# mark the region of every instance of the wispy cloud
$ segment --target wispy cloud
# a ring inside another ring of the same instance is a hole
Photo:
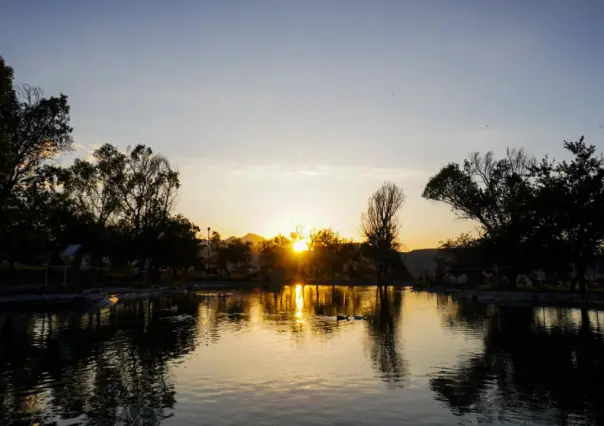
[[[309,165],[301,166],[293,164],[247,164],[236,162],[224,162],[220,163],[201,159],[195,160],[183,160],[180,168],[183,173],[193,172],[197,174],[206,172],[236,177],[268,177],[295,176],[312,178],[334,176],[354,176],[384,179],[412,179],[418,177],[425,177],[430,175],[430,171],[421,169],[384,167],[374,167],[355,165]]]

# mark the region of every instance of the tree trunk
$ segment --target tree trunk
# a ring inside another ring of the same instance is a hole
[[[571,280],[571,283],[569,288],[569,292],[573,293],[574,292],[575,292],[577,280],[577,277],[573,277]]]
[[[585,275],[586,269],[585,265],[581,263],[577,267],[577,280],[579,283],[580,292],[585,295],[586,289],[586,284]]]
[[[518,269],[514,266],[510,267],[505,275],[508,279],[508,285],[506,290],[508,290],[512,291],[516,290],[516,282],[518,274]]]
[[[383,281],[384,275],[384,267],[382,262],[379,262],[378,265],[377,269],[376,267],[377,283],[379,285],[381,285]]]

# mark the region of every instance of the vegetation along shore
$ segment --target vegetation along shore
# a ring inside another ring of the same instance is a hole
[[[46,97],[40,88],[13,83],[13,70],[0,57],[0,257],[0,287],[6,292],[71,292],[93,287],[130,286],[137,288],[216,281],[284,284],[292,281],[343,284],[366,283],[389,284],[415,282],[426,288],[438,283],[457,288],[490,291],[531,287],[535,284],[584,293],[598,288],[604,238],[604,158],[582,138],[564,144],[569,160],[536,159],[522,149],[508,149],[500,160],[492,152],[474,153],[461,163],[450,162],[427,181],[423,198],[448,205],[459,217],[475,223],[475,231],[442,242],[431,259],[432,267],[414,268],[411,253],[403,253],[398,215],[406,199],[402,188],[387,181],[371,196],[359,223],[363,237],[361,241],[348,240],[332,229],[295,229],[287,236],[281,234],[269,239],[252,234],[239,238],[223,238],[217,230],[202,228],[174,209],[181,184],[177,167],[150,147],[140,144],[125,150],[107,143],[95,149],[90,158],[79,158],[67,165],[58,159],[74,149],[68,99],[64,94]]]

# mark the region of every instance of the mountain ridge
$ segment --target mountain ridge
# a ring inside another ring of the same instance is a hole
[[[249,232],[242,237],[240,237],[232,236],[226,239],[227,242],[232,241],[238,239],[245,243],[249,242],[253,245],[259,244],[261,242],[266,240],[266,238],[254,233]]]

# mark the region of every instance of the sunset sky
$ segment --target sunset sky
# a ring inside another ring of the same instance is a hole
[[[550,0],[464,1],[460,0],[232,1],[131,1],[3,0],[0,9],[0,53],[15,70],[15,80],[41,86],[48,96],[62,92],[69,95],[77,152],[63,159],[66,163],[108,141],[121,148],[143,142],[166,156],[180,169],[182,186],[177,209],[203,228],[210,226],[227,236],[253,232],[269,237],[279,232],[288,233],[299,223],[307,228],[331,226],[345,236],[358,239],[360,216],[370,195],[386,179],[403,186],[407,199],[401,214],[403,243],[409,248],[435,247],[438,241],[470,228],[471,224],[456,219],[447,207],[420,198],[427,179],[449,161],[462,161],[473,150],[503,153],[506,147],[522,147],[534,154],[562,158],[562,140],[585,136],[587,141],[602,148],[604,140],[604,80],[604,3],[600,0]]]

